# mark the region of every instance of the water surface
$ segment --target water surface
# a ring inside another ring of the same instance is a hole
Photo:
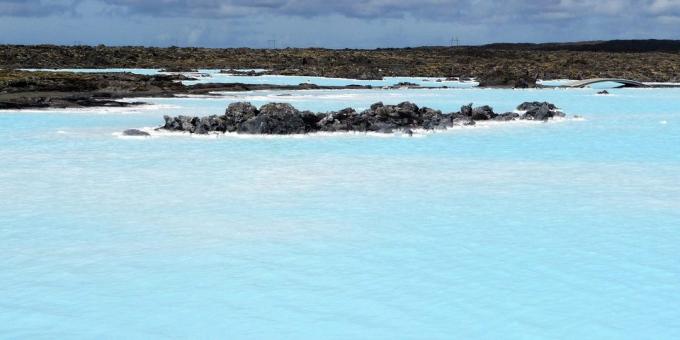
[[[438,90],[306,91],[225,93],[220,96],[148,100],[154,104],[141,108],[0,112],[0,283],[0,337],[5,338],[375,338],[448,339],[452,338],[671,339],[680,337],[680,137],[680,89],[615,89],[610,96],[598,96],[595,89],[525,90],[448,89]],[[470,102],[492,105],[498,112],[509,111],[524,100],[547,100],[558,105],[573,118],[549,123],[523,122],[479,126],[411,137],[355,134],[295,137],[192,137],[185,135],[120,138],[122,129],[153,127],[161,123],[163,114],[220,114],[229,102],[245,100],[258,104],[273,101],[291,102],[297,108],[324,111],[348,107],[365,108],[379,99],[392,105],[405,100],[451,112]]]

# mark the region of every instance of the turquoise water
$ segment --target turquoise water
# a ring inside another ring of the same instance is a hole
[[[451,89],[227,93],[215,98],[199,97],[149,100],[155,104],[143,108],[0,112],[0,283],[0,338],[75,338],[402,339],[678,339],[680,332],[680,89],[614,89],[611,96],[598,96],[595,89],[543,90]],[[116,134],[124,129],[153,127],[161,123],[163,114],[211,114],[223,112],[229,101],[287,101],[302,109],[332,110],[350,106],[364,108],[379,99],[391,104],[406,100],[449,111],[469,102],[492,105],[498,111],[508,111],[526,99],[554,102],[573,118],[562,121],[488,124],[413,137],[358,135],[287,137],[192,137],[184,135],[156,135],[151,138],[122,138]]]
[[[443,87],[468,88],[478,86],[478,83],[474,81],[448,81],[444,78],[422,77],[386,77],[381,80],[361,80],[341,78],[314,77],[304,76],[285,76],[273,75],[251,76],[243,76],[220,73],[220,69],[199,69],[198,72],[185,72],[184,75],[198,80],[182,81],[186,85],[190,85],[206,83],[236,83],[259,84],[288,85],[298,85],[304,83],[308,83],[325,86],[368,85],[378,87],[392,86],[402,82],[407,82],[416,84],[425,87]],[[128,72],[145,75],[152,75],[165,74],[159,69],[138,69],[116,68],[99,69],[83,68],[71,68],[69,69],[23,69],[29,71],[56,71],[83,73],[120,72]],[[266,71],[263,69],[238,69],[241,71],[248,71],[252,70],[257,72]]]
[[[368,85],[378,87],[391,86],[403,82],[407,82],[419,85],[425,87],[441,87],[445,86],[449,87],[464,88],[475,87],[479,83],[472,81],[448,81],[444,78],[422,77],[386,77],[381,80],[361,80],[341,78],[312,77],[308,76],[280,76],[276,75],[248,76],[241,76],[219,73],[219,70],[207,70],[198,70],[203,76],[194,81],[183,81],[184,84],[189,85],[203,83],[239,83],[262,84],[289,85],[297,85],[303,83],[310,83],[322,86]]]

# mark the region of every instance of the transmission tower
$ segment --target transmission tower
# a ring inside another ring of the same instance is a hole
[[[451,39],[450,44],[451,47],[459,47],[459,40],[457,36],[453,36]]]

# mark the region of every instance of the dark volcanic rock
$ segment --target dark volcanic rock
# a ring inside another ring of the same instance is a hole
[[[494,119],[494,120],[501,121],[506,121],[515,120],[520,118],[520,116],[518,113],[512,112],[506,112],[508,113],[504,113],[497,115]]]
[[[174,66],[167,67],[165,68],[160,70],[160,72],[177,73],[185,72],[186,73],[193,73],[198,72],[198,70],[194,68],[189,68],[181,66],[176,65]]]
[[[524,111],[529,111],[536,108],[539,108],[544,105],[548,105],[548,109],[553,110],[557,109],[555,105],[550,103],[544,102],[525,102],[517,106],[517,110]]]
[[[496,114],[494,113],[492,108],[488,106],[481,106],[483,107],[478,107],[473,109],[472,112],[472,116],[471,116],[473,120],[488,120],[492,119],[496,117]]]
[[[558,111],[555,106],[549,103],[523,103],[518,107],[528,110],[523,116],[513,112],[496,114],[490,106],[484,106],[473,108],[472,104],[463,106],[459,112],[445,114],[440,111],[425,107],[421,108],[410,102],[405,102],[395,105],[385,105],[380,101],[361,113],[351,108],[324,113],[300,112],[288,103],[272,103],[264,105],[258,109],[250,103],[231,103],[223,116],[190,117],[181,115],[176,117],[164,116],[165,124],[158,129],[204,134],[212,132],[234,132],[248,134],[299,134],[317,132],[368,132],[391,133],[400,131],[411,136],[414,129],[423,129],[427,130],[444,129],[454,126],[462,126],[475,125],[475,121],[484,120],[492,120],[505,121],[519,119],[544,120],[565,114]]]
[[[73,108],[96,107],[126,107],[145,104],[140,102],[123,102],[105,99],[97,99],[90,96],[72,95],[49,95],[36,95],[16,96],[11,98],[11,100],[0,100],[0,109],[15,109],[38,108]]]
[[[421,86],[417,84],[409,82],[399,82],[399,83],[389,86],[384,87],[387,88],[392,89],[409,88],[420,88]]]
[[[301,134],[306,132],[306,125],[299,111],[289,104],[279,103],[270,103],[261,107],[258,114],[240,124],[238,132],[252,134]]]
[[[193,118],[191,121],[194,126],[194,133],[203,134],[210,132],[226,132],[226,127],[225,120],[221,117],[214,115],[203,117],[197,120]]]
[[[472,106],[474,105],[471,103],[470,104],[462,106],[460,110],[460,113],[464,116],[468,117],[472,117],[473,110]]]
[[[147,76],[128,73],[80,73],[58,72],[33,72],[14,70],[0,70],[0,108],[68,108],[91,107],[122,107],[141,104],[115,101],[121,98],[155,96],[164,97],[183,92],[185,88],[180,84],[175,82],[173,77],[165,76]]]
[[[312,112],[308,111],[304,111],[300,113],[302,119],[305,125],[305,132],[313,132],[317,130],[319,121],[325,117],[325,115],[323,114],[316,114]]]
[[[513,69],[497,67],[485,72],[484,72],[478,76],[479,86],[482,87],[497,87],[520,88],[531,88],[536,87],[536,78],[529,75],[526,71],[519,68]]]
[[[194,121],[200,120],[196,117],[186,116],[182,115],[175,117],[166,116],[164,116],[165,124],[162,129],[173,131],[182,131],[194,133],[195,131]]]
[[[445,129],[452,125],[450,115],[444,115],[440,110],[436,110],[426,107],[422,107],[419,111],[420,116],[422,120],[421,127],[428,130],[441,129]]]
[[[558,110],[556,106],[553,104],[545,102],[526,102],[519,105],[517,109],[522,111],[526,111],[521,117],[521,119],[532,120],[547,120],[554,117],[565,117],[564,113]]]
[[[249,118],[258,114],[257,108],[251,104],[247,102],[237,102],[229,104],[225,113],[227,115],[232,116],[236,119],[245,119]]]
[[[122,135],[123,134],[125,136],[135,136],[139,137],[150,136],[150,134],[146,132],[136,129],[130,129],[123,131]]]
[[[233,132],[238,130],[240,124],[254,117],[258,114],[257,108],[249,103],[238,102],[229,104],[224,116],[225,124],[225,130],[228,132]]]
[[[133,68],[166,68],[173,71],[182,71],[206,68],[266,68],[269,74],[374,79],[397,76],[438,77],[454,78],[475,77],[487,86],[532,87],[535,78],[545,79],[612,78],[634,79],[641,81],[670,82],[680,81],[678,69],[680,62],[680,41],[646,40],[618,41],[549,44],[495,44],[483,46],[396,48],[370,50],[305,48],[267,49],[232,48],[228,49],[181,47],[164,48],[128,46],[112,47],[100,46],[0,45],[0,68],[110,68],[114,67]]]
[[[225,74],[243,76],[260,76],[266,74],[266,70],[265,72],[257,72],[254,70],[249,70],[245,71],[232,69],[227,69],[229,70],[220,70],[220,73]]]

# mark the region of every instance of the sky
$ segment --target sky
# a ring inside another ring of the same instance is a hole
[[[450,45],[454,36],[462,46],[499,42],[548,42],[623,39],[680,39],[680,0],[350,0],[0,0],[0,44],[62,44],[230,47],[298,47],[363,48]]]

